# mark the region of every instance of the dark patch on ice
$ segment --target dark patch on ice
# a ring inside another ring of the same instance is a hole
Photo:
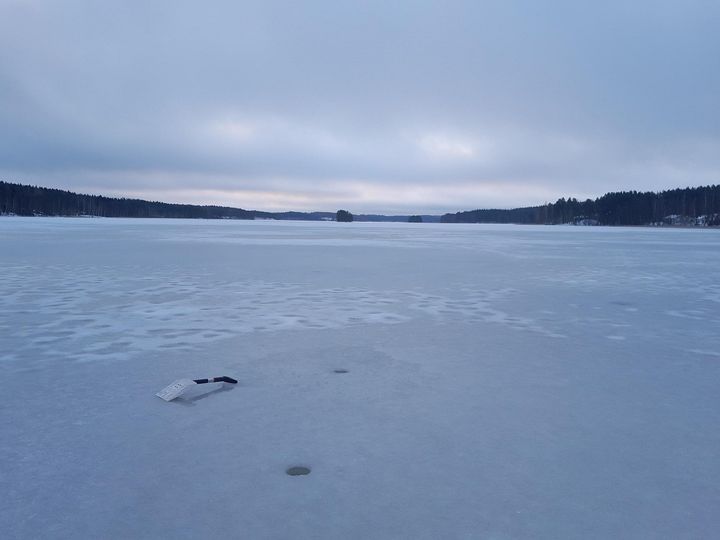
[[[334,373],[340,374],[344,374],[350,372],[346,369],[336,369],[335,368]]]
[[[311,470],[309,467],[301,466],[292,466],[286,470],[286,474],[293,476],[297,476],[308,475]]]

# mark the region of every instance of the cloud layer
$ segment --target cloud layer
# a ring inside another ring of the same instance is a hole
[[[322,2],[108,2],[0,0],[0,178],[96,193],[139,196],[170,201],[227,204],[259,209],[350,209],[356,212],[440,212],[481,207],[506,207],[540,203],[562,196],[588,197],[619,189],[655,189],[720,182],[720,3],[708,1],[566,2],[364,2],[335,0]]]

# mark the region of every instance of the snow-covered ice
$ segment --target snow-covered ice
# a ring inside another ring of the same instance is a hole
[[[3,384],[0,402],[0,529],[2,538],[718,538],[720,527],[720,230],[403,224],[36,218],[0,218],[0,363]],[[168,404],[154,394],[176,378],[237,377],[239,385],[202,385]],[[304,466],[312,470],[308,475],[288,476],[287,469]]]

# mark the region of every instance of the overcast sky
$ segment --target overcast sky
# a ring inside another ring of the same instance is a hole
[[[428,213],[537,204],[564,196],[594,197],[615,189],[652,190],[720,182],[720,4],[717,0],[531,1],[342,1],[144,1],[0,0],[0,179],[94,193],[142,197],[173,202],[209,203],[271,210],[349,210],[353,212]]]

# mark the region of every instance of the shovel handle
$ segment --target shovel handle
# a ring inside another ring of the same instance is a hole
[[[211,383],[224,382],[232,384],[236,384],[238,381],[232,378],[225,376],[220,376],[222,377],[217,377],[205,379],[197,379],[193,381],[197,384],[202,384]]]

